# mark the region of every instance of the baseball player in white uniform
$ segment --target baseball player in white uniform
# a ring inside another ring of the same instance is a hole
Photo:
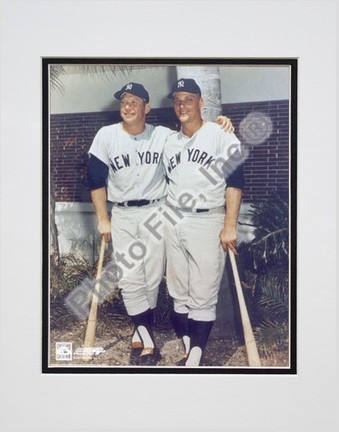
[[[173,106],[176,114],[181,123],[181,131],[168,137],[164,150],[164,162],[168,178],[167,213],[173,217],[164,219],[165,227],[165,239],[167,258],[167,281],[169,292],[174,300],[174,324],[178,335],[182,337],[185,349],[185,356],[177,365],[192,366],[200,366],[204,349],[216,317],[216,308],[218,293],[225,262],[225,253],[229,247],[236,253],[237,225],[244,183],[240,143],[234,133],[224,133],[216,124],[202,120],[200,112],[203,102],[200,88],[193,79],[179,79],[173,86],[169,97],[173,98]]]
[[[146,124],[145,119],[150,110],[149,95],[145,88],[139,83],[130,82],[113,95],[120,101],[120,114],[123,122],[101,128],[96,135],[89,150],[89,180],[92,199],[98,220],[98,231],[109,241],[113,240],[113,253],[115,262],[123,272],[118,284],[122,291],[123,299],[128,315],[132,318],[135,328],[132,338],[130,365],[153,366],[160,360],[160,354],[155,344],[152,328],[154,320],[153,312],[156,306],[159,285],[164,272],[165,260],[164,237],[161,227],[157,229],[159,235],[155,238],[144,222],[151,217],[153,225],[160,226],[161,211],[156,211],[164,204],[167,190],[164,166],[162,161],[164,142],[174,132],[168,128]],[[220,119],[222,127],[228,128],[232,127],[228,118],[224,117]],[[111,217],[107,213],[107,200],[113,203]]]

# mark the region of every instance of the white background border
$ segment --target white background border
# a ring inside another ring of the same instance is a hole
[[[83,431],[211,432],[218,431],[244,432],[335,431],[336,399],[335,292],[335,202],[336,48],[335,44],[336,8],[335,1],[93,1],[33,1],[1,0],[1,328],[1,426],[4,431],[64,432]],[[41,184],[41,56],[60,57],[237,57],[299,57],[298,159],[298,376],[180,375],[41,375],[41,251],[42,215]]]

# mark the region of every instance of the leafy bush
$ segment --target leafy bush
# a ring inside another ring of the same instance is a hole
[[[289,198],[288,191],[284,189],[280,189],[273,193],[267,201],[251,205],[252,209],[249,212],[251,219],[251,224],[242,224],[254,227],[254,239],[246,245],[248,257],[248,263],[253,272],[259,274],[265,274],[273,266],[278,266],[287,267],[289,258]]]
[[[92,253],[88,253],[93,244],[82,237],[78,242],[74,242],[72,248],[72,252],[61,256],[57,264],[51,260],[50,271],[50,319],[51,329],[58,328],[66,328],[74,323],[77,319],[65,305],[65,301],[68,295],[75,289],[80,286],[83,281],[87,279],[94,280],[96,277],[98,261],[94,248]],[[105,304],[112,302],[112,297],[117,297],[118,300],[114,299],[115,304],[119,304],[120,300],[118,294],[113,294],[110,298],[105,300],[102,306],[106,309],[108,306]],[[104,260],[104,267],[110,259],[109,253],[106,253]],[[89,292],[88,303],[92,300]]]
[[[92,247],[92,242],[82,237],[78,242],[74,243],[72,248],[72,252],[61,256],[57,266],[53,261],[50,267],[50,316],[51,328],[66,328],[76,322],[77,318],[75,318],[65,305],[65,300],[70,293],[76,288],[87,278],[94,280],[96,276],[98,262],[98,258],[93,254],[89,253]],[[114,316],[118,315],[127,317],[127,313],[122,298],[120,290],[116,287],[112,295],[108,297],[100,304],[99,313],[99,319],[103,324]],[[164,328],[170,326],[170,316],[171,300],[167,288],[165,279],[164,277],[160,285],[157,306],[155,313],[155,326]],[[104,268],[111,258],[110,250],[106,255],[104,261]],[[90,294],[88,298],[88,304],[91,300]]]
[[[289,327],[288,329],[289,312],[289,200],[288,190],[277,190],[266,202],[262,202],[252,205],[251,216],[251,224],[246,224],[254,228],[254,239],[250,242],[239,245],[239,255],[242,259],[243,275],[243,280],[244,293],[252,322],[255,328],[254,333],[265,354],[275,348],[288,346]]]
[[[88,277],[92,278],[95,277],[95,266],[94,266],[84,258],[79,258],[70,253],[61,256],[59,266],[51,265],[50,274],[50,298],[52,301],[56,300],[60,297],[63,297],[69,293],[80,284],[82,280]]]

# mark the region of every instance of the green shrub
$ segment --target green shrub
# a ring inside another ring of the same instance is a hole
[[[68,295],[75,289],[87,278],[94,280],[96,276],[98,262],[96,256],[91,257],[88,253],[88,248],[92,244],[85,239],[81,239],[72,249],[72,252],[61,256],[58,265],[51,263],[50,270],[50,320],[51,328],[67,328],[75,323],[77,320],[67,308],[65,305],[65,301]],[[121,295],[121,291],[116,287],[113,293],[100,304],[99,311],[99,319],[103,324],[111,320],[112,316],[128,316]],[[171,300],[167,288],[165,278],[163,278],[159,288],[157,307],[155,311],[155,325],[161,328],[165,328],[171,325],[170,320]],[[111,254],[107,252],[104,261],[104,268],[111,258]],[[89,292],[88,303],[92,300]]]
[[[267,352],[278,347],[282,348],[288,346],[289,331],[288,327],[289,317],[289,199],[288,191],[282,189],[275,192],[266,202],[262,202],[252,205],[251,216],[251,224],[247,224],[254,228],[254,238],[251,242],[240,244],[238,249],[241,259],[244,294],[254,329],[255,336],[262,349]]]

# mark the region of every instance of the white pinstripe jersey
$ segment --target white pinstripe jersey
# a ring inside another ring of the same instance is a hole
[[[240,142],[236,136],[232,133],[225,132],[216,124],[211,122],[207,122],[190,138],[184,135],[181,131],[170,136],[166,142],[164,150],[164,162],[169,182],[167,199],[170,205],[180,208],[187,207],[209,209],[225,205],[225,191],[226,183],[222,167],[226,162],[226,166],[232,162],[230,158],[237,150],[241,153]]]
[[[164,167],[162,161],[164,144],[167,138],[173,131],[165,127],[146,124],[144,132],[136,136],[131,135],[122,129],[122,123],[119,123],[101,128],[96,135],[90,148],[89,152],[99,159],[109,167],[109,171],[107,183],[107,192],[109,201],[116,202],[145,199],[149,200],[161,198],[166,195],[166,184]]]

